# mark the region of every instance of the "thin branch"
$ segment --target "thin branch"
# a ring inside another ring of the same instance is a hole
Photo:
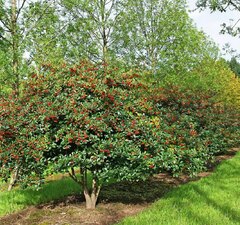
[[[232,30],[240,21],[240,19],[238,19],[236,23],[232,26]]]
[[[81,185],[82,185],[82,183],[77,177],[75,173],[75,172],[74,168],[71,168],[71,173],[69,170],[68,172],[69,176],[77,183]]]
[[[238,11],[240,11],[240,7],[231,0],[229,0],[228,5],[228,6],[231,5],[235,7]]]
[[[5,41],[9,43],[11,45],[13,44],[6,38],[1,34],[0,33],[0,38],[1,38]]]
[[[20,14],[27,0],[23,0],[22,4],[18,10],[17,13],[16,20],[18,20]]]
[[[7,30],[7,32],[11,32],[11,30],[10,26],[8,26],[6,22],[4,20],[0,19],[0,21]]]

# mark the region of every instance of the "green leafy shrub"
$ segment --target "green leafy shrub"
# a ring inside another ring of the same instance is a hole
[[[175,86],[167,86],[163,88],[156,88],[141,82],[141,76],[133,71],[127,72],[101,65],[93,65],[87,62],[83,62],[78,65],[71,67],[64,66],[57,68],[47,65],[42,69],[41,74],[34,74],[24,82],[23,92],[19,97],[13,96],[8,99],[2,99],[0,105],[0,170],[2,178],[7,180],[13,170],[18,168],[18,182],[25,186],[42,184],[46,170],[50,165],[54,172],[68,172],[71,178],[82,186],[88,208],[94,208],[96,204],[101,185],[110,179],[134,181],[144,179],[153,174],[166,170],[176,176],[183,172],[194,175],[206,168],[207,164],[215,155],[225,151],[229,147],[238,143],[236,138],[239,133],[239,117],[233,113],[229,119],[229,112],[224,110],[223,106],[215,102],[212,92],[207,93],[195,93],[191,90],[182,90]],[[81,171],[78,175],[76,171]]]
[[[170,86],[163,88],[158,88],[153,90],[151,99],[154,105],[155,109],[159,114],[153,118],[159,123],[159,131],[165,131],[165,139],[163,135],[159,134],[162,140],[160,143],[165,149],[163,154],[169,154],[169,159],[165,159],[166,169],[176,175],[180,172],[186,172],[191,174],[195,174],[206,168],[208,162],[212,159],[214,155],[224,153],[229,147],[236,146],[240,143],[238,137],[240,129],[239,122],[239,116],[238,111],[224,107],[216,102],[212,92],[207,93],[197,93],[192,90],[182,90],[175,86]]]
[[[148,121],[148,117],[143,113],[148,109],[141,106],[141,113],[137,111],[139,97],[146,87],[137,80],[138,75],[133,73],[123,73],[109,69],[105,66],[95,66],[83,61],[80,65],[73,67],[54,68],[46,65],[41,75],[35,74],[25,82],[23,94],[18,99],[14,97],[11,101],[3,100],[1,111],[2,115],[1,128],[2,149],[1,154],[1,169],[5,178],[9,178],[10,171],[19,166],[19,182],[29,185],[43,176],[45,169],[49,164],[54,165],[54,172],[68,172],[71,177],[83,187],[88,208],[94,208],[96,203],[101,184],[113,177],[118,180],[137,180],[144,179],[156,170],[155,163],[158,157],[158,151],[155,144],[151,138],[152,134],[151,125]],[[146,151],[141,143],[148,143],[151,149],[151,158],[145,159]],[[88,188],[88,176],[91,172],[92,186]],[[76,175],[75,168],[80,169],[80,177]]]

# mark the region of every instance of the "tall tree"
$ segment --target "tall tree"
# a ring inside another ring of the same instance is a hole
[[[188,71],[205,56],[209,54],[208,52],[213,52],[210,48],[206,51],[208,41],[204,34],[200,32],[193,26],[192,22],[187,13],[185,0],[150,0],[136,1],[128,0],[126,3],[124,14],[121,18],[120,24],[124,28],[119,32],[122,37],[115,47],[117,53],[127,61],[144,67],[155,73],[165,76],[172,73],[179,74],[179,73],[183,74]]]
[[[68,59],[87,58],[93,61],[111,61],[108,59],[126,62],[124,64],[141,66],[154,73],[160,72],[165,75],[173,72],[178,73],[183,73],[190,70],[193,65],[211,52],[212,53],[214,48],[207,47],[209,43],[208,39],[194,27],[186,11],[186,4],[185,0],[145,0],[141,1],[125,0],[90,0],[86,1],[80,0],[74,0],[68,1],[62,0],[61,5],[64,17],[68,24],[67,32],[63,34],[66,39],[62,39],[67,53]]]
[[[57,14],[55,13],[56,9],[56,1],[36,0],[0,0],[0,35],[1,61],[4,65],[1,71],[1,77],[9,82],[5,85],[11,86],[12,89],[19,93],[20,89],[20,82],[29,71],[29,65],[32,62],[36,63],[41,61],[59,58],[59,52],[56,54],[49,54],[56,51],[57,28]]]
[[[39,67],[41,64],[45,64],[52,63],[57,64],[64,59],[63,49],[60,45],[60,38],[63,37],[62,35],[66,30],[64,25],[60,19],[59,10],[58,6],[57,1],[38,1],[29,3],[24,12],[23,16],[23,20],[25,31],[24,36],[26,40],[26,50],[29,56],[28,59],[30,63],[34,63],[34,65]]]
[[[68,54],[71,58],[88,58],[94,61],[100,61],[106,62],[110,54],[111,45],[115,40],[113,34],[116,30],[119,25],[117,22],[120,15],[122,11],[121,4],[121,0],[73,0],[62,0],[60,5],[64,8],[63,12],[66,17],[65,18],[69,23],[68,28],[68,32],[65,36],[65,46],[70,50]]]
[[[21,49],[20,44],[21,34],[20,30],[19,21],[20,15],[24,6],[26,2],[26,0],[21,1],[11,0],[9,2],[1,0],[0,5],[1,9],[0,18],[0,31],[1,29],[2,33],[0,36],[0,40],[2,43],[3,48],[6,53],[5,57],[6,63],[8,62],[11,66],[7,68],[7,73],[11,74],[11,85],[14,90],[15,90],[17,94],[19,92],[20,70],[20,59]]]

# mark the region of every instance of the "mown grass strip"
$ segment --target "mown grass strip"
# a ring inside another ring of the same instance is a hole
[[[2,216],[19,210],[31,205],[38,205],[44,203],[46,203],[50,201],[60,199],[72,194],[76,194],[76,193],[80,194],[81,191],[79,185],[76,184],[72,179],[68,178],[63,178],[65,179],[56,180],[48,182],[38,191],[33,189],[34,188],[30,188],[23,190],[17,189],[10,192],[4,191],[0,192],[0,216]]]
[[[144,225],[148,224],[155,225],[235,225],[240,224],[240,152],[235,157],[222,163],[222,164],[218,166],[214,173],[196,182],[191,182],[181,186],[169,192],[164,198],[159,200],[146,210],[135,216],[124,219],[119,225]]]

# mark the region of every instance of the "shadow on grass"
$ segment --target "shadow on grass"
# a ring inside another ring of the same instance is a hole
[[[206,225],[219,224],[240,224],[240,208],[238,203],[240,202],[240,190],[239,167],[239,161],[237,158],[234,160],[228,160],[218,167],[215,173],[205,179],[198,182],[191,182],[188,184],[182,186],[166,195],[163,199],[165,199],[167,203],[166,210],[160,200],[154,209],[155,211],[159,211],[159,216],[154,217],[155,221],[159,219],[160,223],[165,219],[161,220],[161,216],[168,215],[170,212],[171,208],[173,209],[171,222],[168,224],[181,224],[178,222],[179,218],[183,218],[182,224],[202,224]],[[141,217],[141,222],[144,221],[141,225],[149,219],[147,211],[144,216]],[[163,209],[164,213],[160,214]],[[131,223],[131,220],[127,221]]]
[[[102,187],[98,200],[98,203],[113,203],[134,204],[138,204],[151,203],[157,200],[163,196],[174,187],[177,185],[163,183],[165,182],[155,179],[150,179],[146,181],[136,182],[119,182],[106,185]],[[47,204],[49,208],[53,208],[59,205],[64,206],[71,204],[80,204],[86,201],[85,200],[82,192],[75,192],[70,195],[66,197],[62,198],[57,198],[49,203],[39,205],[38,208],[45,207]],[[56,188],[60,188],[59,187],[56,183]],[[45,192],[48,193],[47,189]],[[40,196],[43,194],[41,192]]]
[[[227,217],[231,220],[236,223],[240,223],[240,217],[239,212],[238,212],[232,208],[226,205],[221,204],[215,200],[214,200],[210,197],[209,193],[207,193],[203,191],[197,186],[195,184],[194,189],[194,191],[201,196],[202,200],[208,205],[219,211],[221,214]]]
[[[17,190],[7,193],[0,193],[0,216],[26,207],[30,205],[37,205],[40,207],[45,204],[51,207],[54,207],[60,204],[63,205],[83,203],[85,201],[79,185],[77,184],[69,178],[65,178],[59,180],[51,181],[46,183],[43,188],[38,191],[30,188],[26,190]],[[109,184],[103,187],[100,193],[99,200],[98,202],[105,203],[141,204],[154,202],[164,196],[168,192],[178,185],[176,182],[165,182],[165,176],[164,179],[152,178],[146,181],[136,182],[122,182]],[[218,173],[212,175],[216,179],[205,179],[205,185],[214,187],[214,192],[219,191],[224,189],[228,192],[237,196],[239,193],[232,193],[231,189],[228,190],[229,179],[233,178],[234,180],[239,174],[239,170],[235,163],[231,161],[226,161],[223,167],[218,167]],[[226,214],[227,217],[231,217],[235,221],[240,221],[240,217],[236,211],[231,209],[226,206],[221,205],[217,202],[211,199],[208,194],[212,192],[205,193],[199,186],[191,188],[194,192],[194,195],[201,196],[201,200],[206,202],[206,204],[218,209]],[[171,194],[166,196],[166,198],[176,198],[176,207],[182,208],[180,195],[172,197]],[[182,198],[188,198],[185,191],[181,192]],[[194,214],[194,212],[189,212],[187,213]]]
[[[64,179],[47,182],[39,191],[34,190],[33,188],[29,188],[24,190],[18,189],[8,192],[0,193],[0,217],[5,215],[11,213],[18,211],[32,205],[40,209],[45,207],[50,208],[54,208],[58,206],[66,206],[72,204],[81,204],[85,202],[85,200],[82,192],[80,186],[73,181],[69,178],[64,178]],[[109,184],[103,187],[100,193],[98,203],[112,203],[135,204],[139,204],[150,203],[155,201],[160,198],[166,193],[176,185],[171,184],[167,184],[160,180],[152,178],[146,181],[136,182],[131,183],[129,182],[122,182]]]
[[[99,200],[99,202],[104,202],[111,203],[109,202],[115,203],[134,204],[151,203],[157,200],[163,196],[170,190],[174,187],[173,185],[165,183],[162,181],[155,179],[150,179],[146,181],[136,182],[120,182],[108,185],[108,186],[103,187],[100,193]]]

